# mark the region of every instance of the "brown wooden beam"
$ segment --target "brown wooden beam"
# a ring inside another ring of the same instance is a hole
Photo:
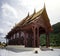
[[[27,45],[27,32],[24,31],[24,36],[25,34],[24,39],[24,44],[26,48]]]
[[[36,47],[36,28],[34,27],[32,27],[33,35],[33,47]]]
[[[39,47],[40,43],[39,45],[40,40],[39,33],[39,26],[37,29],[37,47]]]

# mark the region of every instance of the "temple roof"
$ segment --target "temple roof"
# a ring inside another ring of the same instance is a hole
[[[15,31],[16,29],[22,26],[23,26],[27,25],[31,23],[35,20],[37,20],[36,17],[40,16],[41,14],[43,18],[42,18],[44,22],[41,23],[45,24],[45,25],[50,31],[52,29],[50,23],[50,21],[46,12],[46,9],[44,5],[44,9],[43,7],[40,11],[36,12],[36,10],[33,11],[35,12],[31,15],[30,16],[28,12],[28,14],[24,19],[15,25],[15,26],[8,34],[11,32]]]
[[[35,9],[33,14],[29,16],[29,13],[28,13],[27,17],[24,18],[22,21],[20,21],[19,23],[17,23],[15,27],[20,27],[28,24],[31,23],[33,20],[36,20],[36,17],[40,16],[42,13],[45,13],[44,15],[46,16],[43,16],[48,18],[44,18],[44,20],[49,21],[47,14],[46,14],[46,8],[45,8],[45,4],[43,8],[37,12],[36,11]],[[46,14],[46,15],[45,14]]]
[[[24,18],[21,22],[17,23],[15,27],[25,25],[28,23],[29,23],[33,20],[37,18],[34,18],[38,16],[43,12],[44,8],[42,9],[36,13],[34,9],[34,13],[33,14]],[[29,15],[29,13],[27,14]]]

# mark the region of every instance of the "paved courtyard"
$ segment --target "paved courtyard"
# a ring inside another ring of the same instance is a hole
[[[35,48],[36,49],[32,48],[28,48],[20,47],[18,46],[17,48],[13,47],[15,48],[11,47],[7,47],[6,49],[0,49],[0,56],[60,56],[60,49],[53,49],[53,51],[49,50],[45,51],[40,50],[38,47],[37,51],[38,49],[38,53],[36,54],[33,52],[37,49]]]

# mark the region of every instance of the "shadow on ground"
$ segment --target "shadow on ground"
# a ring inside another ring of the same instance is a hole
[[[11,48],[4,48],[7,50],[12,51],[18,53],[16,52],[21,52],[32,51],[34,49],[32,48],[13,48],[9,47]]]

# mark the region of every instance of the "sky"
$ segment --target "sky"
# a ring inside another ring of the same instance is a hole
[[[51,25],[56,24],[54,23],[60,22],[60,0],[0,0],[0,41],[3,41],[1,42],[5,41],[5,38],[4,38],[7,34],[15,25],[16,24],[22,20],[23,18],[27,16],[27,15],[29,11],[30,16],[34,11],[35,8],[36,10],[36,12],[43,8],[44,6],[44,2],[45,4],[47,13],[50,20]]]

